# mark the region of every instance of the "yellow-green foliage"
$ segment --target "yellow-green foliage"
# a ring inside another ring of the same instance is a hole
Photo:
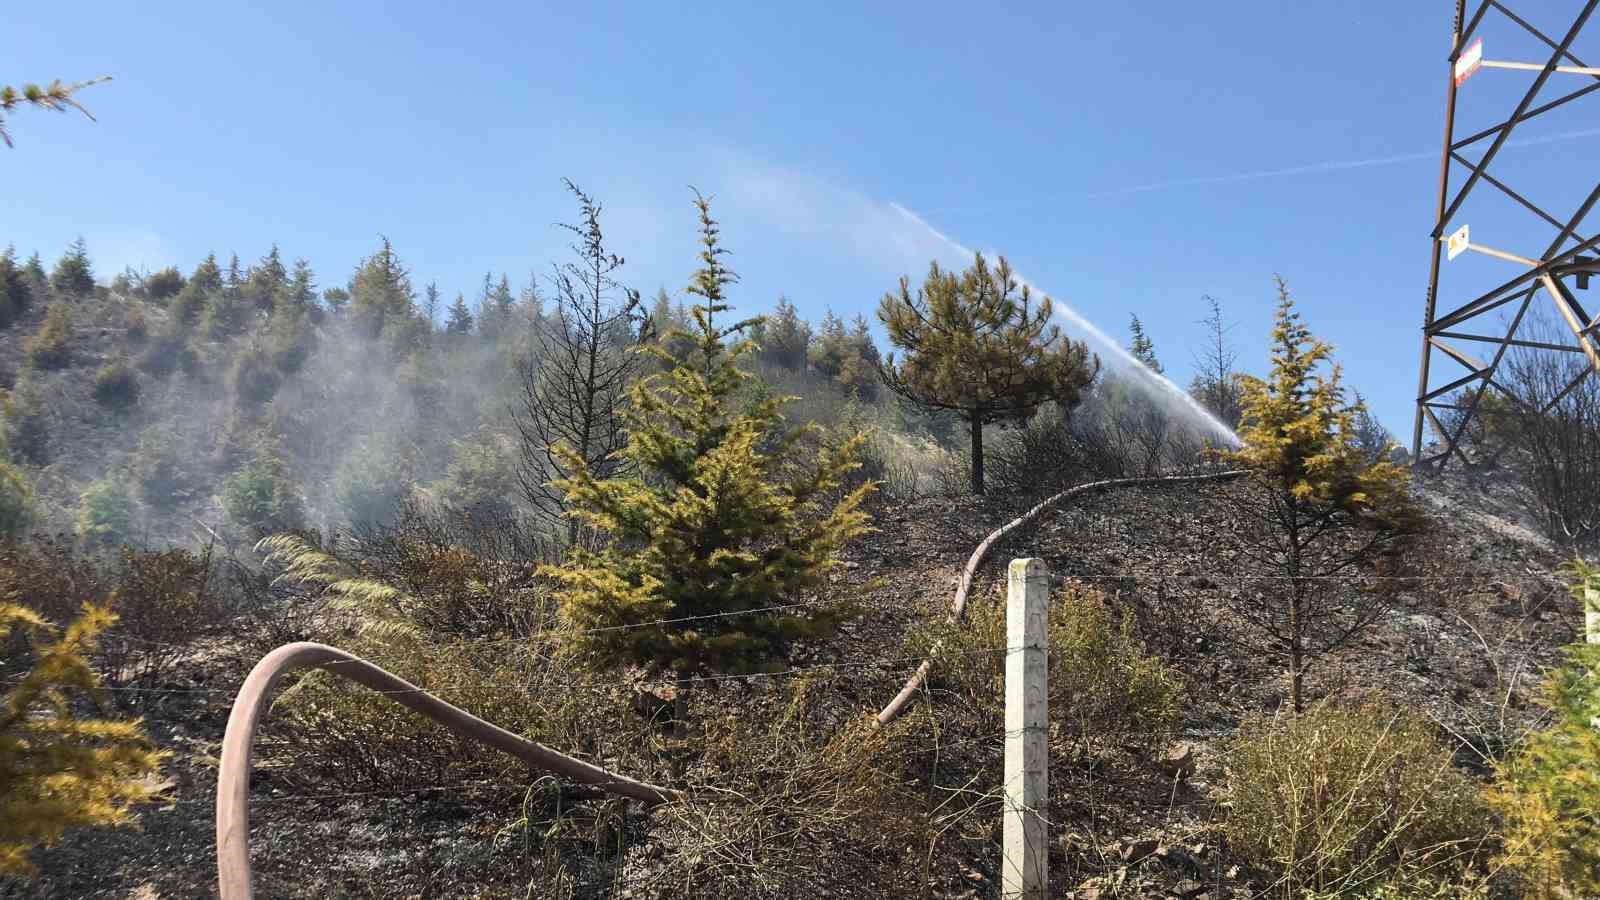
[[[0,874],[25,875],[33,870],[27,857],[32,848],[54,844],[69,827],[130,824],[134,805],[155,799],[164,787],[158,780],[165,752],[157,751],[136,722],[76,718],[70,710],[69,693],[92,690],[98,681],[83,658],[98,636],[117,619],[105,607],[85,606],[81,616],[55,641],[50,626],[32,611],[16,604],[0,603],[0,640],[10,637],[13,630],[24,632],[34,643],[35,663],[29,672],[6,691],[0,710]]]
[[[1242,378],[1243,402],[1239,449],[1221,455],[1255,474],[1289,497],[1309,507],[1348,511],[1394,526],[1413,513],[1407,492],[1409,479],[1404,469],[1388,461],[1369,464],[1356,440],[1355,418],[1363,405],[1346,403],[1339,365],[1333,363],[1327,376],[1317,370],[1331,361],[1332,347],[1312,336],[1295,310],[1286,282],[1278,280],[1279,305],[1272,335],[1272,374],[1265,380],[1247,376]]]
[[[71,360],[71,344],[73,329],[72,313],[69,306],[61,301],[51,305],[39,330],[28,341],[26,346],[29,360],[34,367],[40,369],[58,369],[67,366]]]
[[[1350,707],[1321,704],[1299,716],[1263,717],[1247,722],[1226,751],[1228,817],[1226,823],[1230,847],[1247,859],[1276,873],[1283,897],[1297,897],[1302,889],[1356,896],[1398,879],[1452,876],[1481,850],[1490,826],[1471,780],[1453,768],[1451,754],[1426,719],[1377,701]]]
[[[1359,442],[1356,419],[1363,406],[1346,403],[1339,365],[1331,363],[1331,347],[1314,337],[1300,319],[1284,280],[1278,280],[1279,304],[1272,336],[1272,370],[1268,380],[1244,377],[1239,449],[1218,455],[1251,473],[1247,499],[1239,503],[1245,547],[1239,557],[1252,562],[1241,574],[1268,576],[1273,585],[1264,591],[1244,591],[1233,603],[1242,618],[1256,627],[1251,637],[1259,649],[1287,658],[1292,708],[1302,710],[1306,662],[1347,644],[1383,612],[1385,595],[1348,589],[1351,578],[1368,566],[1393,564],[1423,521],[1409,494],[1409,473],[1393,463],[1373,460]]]
[[[1554,721],[1543,730],[1531,733],[1497,768],[1497,781],[1489,793],[1490,803],[1502,819],[1504,835],[1503,862],[1523,876],[1533,896],[1547,898],[1600,896],[1600,673],[1600,645],[1580,643],[1568,648],[1568,662],[1549,673],[1543,685],[1543,702],[1554,714]],[[1600,571],[1580,563],[1573,566],[1579,577],[1578,591],[1600,591]]]
[[[1115,746],[1134,736],[1154,745],[1175,726],[1184,697],[1181,679],[1141,647],[1128,618],[1114,624],[1105,596],[1096,589],[1073,583],[1053,597],[1048,620],[1050,705],[1063,722],[1062,736],[1076,748]],[[964,622],[934,629],[922,641],[936,646],[936,685],[957,692],[963,705],[983,711],[994,727],[1003,727],[1004,655],[993,650],[1007,645],[1004,602],[974,604]]]
[[[26,530],[32,522],[34,509],[32,491],[22,473],[9,463],[0,462],[0,537],[9,538],[17,536]]]
[[[780,410],[784,399],[770,396],[743,402],[740,358],[754,348],[746,341],[729,348],[724,340],[745,330],[753,321],[717,328],[713,318],[727,310],[722,289],[735,278],[722,264],[715,223],[701,199],[703,266],[689,289],[706,301],[693,309],[695,351],[683,361],[656,347],[649,348],[668,369],[635,386],[625,415],[630,438],[622,454],[639,473],[599,480],[584,459],[564,446],[555,448],[572,477],[556,483],[565,492],[571,513],[609,539],[599,552],[576,547],[567,565],[542,570],[562,583],[563,613],[573,629],[570,646],[582,660],[601,669],[636,664],[687,674],[781,669],[791,641],[825,635],[842,616],[839,608],[805,607],[762,613],[752,611],[793,602],[818,587],[847,542],[867,529],[866,515],[858,508],[873,486],[865,484],[833,503],[828,496],[856,466],[864,435],[821,447],[803,471],[793,464],[812,428],[786,429]]]

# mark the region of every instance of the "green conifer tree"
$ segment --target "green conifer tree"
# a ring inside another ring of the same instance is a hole
[[[319,309],[314,273],[306,259],[296,259],[286,292],[286,298],[290,308],[307,313],[315,321]]]
[[[277,245],[273,244],[268,254],[248,272],[242,291],[245,301],[263,315],[271,313],[278,304],[289,284],[289,274],[283,263]]]
[[[1164,373],[1164,369],[1154,353],[1153,343],[1146,333],[1138,315],[1131,315],[1129,352],[1142,364],[1151,371],[1158,374]]]
[[[1234,600],[1236,612],[1253,627],[1260,648],[1287,660],[1291,702],[1296,713],[1303,709],[1303,677],[1311,660],[1348,644],[1387,611],[1390,592],[1365,590],[1352,582],[1364,567],[1393,565],[1423,521],[1410,497],[1408,472],[1388,461],[1372,461],[1357,442],[1355,421],[1361,407],[1346,403],[1338,365],[1325,375],[1318,370],[1331,363],[1332,349],[1312,335],[1294,308],[1287,284],[1278,278],[1279,304],[1272,336],[1272,372],[1266,380],[1244,376],[1240,448],[1219,455],[1251,473],[1248,489],[1236,502],[1244,527],[1245,552],[1239,557],[1268,580],[1262,591],[1240,591]]]
[[[462,294],[458,292],[457,296],[449,308],[445,330],[447,335],[456,336],[462,336],[470,334],[473,328],[474,318],[466,303]]]
[[[769,365],[792,371],[804,371],[808,362],[812,331],[809,323],[799,316],[797,309],[786,297],[780,295],[773,313],[764,323],[764,332],[758,341],[760,348],[760,358]]]
[[[95,284],[90,261],[84,239],[80,236],[73,243],[68,250],[57,262],[51,276],[51,285],[58,293],[67,298],[84,298],[93,296]]]
[[[377,337],[390,321],[402,321],[414,315],[414,293],[407,270],[402,264],[388,239],[383,236],[379,252],[364,260],[351,280],[349,290],[351,320],[360,332],[367,337]]]
[[[960,414],[969,423],[971,454],[971,485],[975,494],[984,494],[983,425],[1026,421],[1045,402],[1054,401],[1063,412],[1075,407],[1099,370],[1099,363],[1083,343],[1067,339],[1052,322],[1053,303],[1046,295],[1036,299],[1027,285],[1020,285],[1003,256],[992,269],[980,253],[973,266],[959,276],[933,263],[923,286],[912,296],[909,279],[902,277],[898,292],[884,296],[878,314],[893,344],[907,354],[898,364],[892,353],[881,370],[886,384],[899,395],[929,410],[947,410]]]
[[[1576,580],[1574,588],[1588,619],[1589,640],[1569,645],[1565,662],[1549,671],[1541,688],[1541,702],[1553,714],[1547,726],[1529,733],[1496,765],[1496,780],[1487,797],[1502,821],[1501,862],[1522,876],[1529,897],[1545,900],[1600,896],[1600,570],[1577,559],[1569,567]]]
[[[24,267],[16,261],[14,248],[8,246],[0,256],[0,327],[7,327],[25,313],[32,305],[34,297],[33,288]]]
[[[31,254],[24,267],[24,271],[28,278],[35,298],[41,297],[48,286],[48,280],[39,253],[36,251]]]
[[[334,286],[324,291],[323,299],[330,314],[336,317],[342,316],[350,304],[351,296],[348,290]]]
[[[867,483],[831,505],[829,499],[856,462],[864,436],[833,442],[819,454],[800,450],[809,428],[786,430],[780,410],[784,398],[769,397],[746,403],[742,388],[748,377],[738,363],[752,345],[727,343],[751,326],[753,319],[720,328],[716,319],[729,309],[723,289],[736,278],[726,267],[707,199],[697,197],[702,237],[701,267],[688,290],[702,299],[691,311],[693,352],[680,360],[656,345],[649,348],[667,370],[636,383],[626,412],[629,440],[622,454],[631,464],[629,474],[597,481],[581,456],[565,454],[571,477],[561,483],[571,512],[611,539],[599,552],[575,547],[567,565],[542,570],[562,583],[560,598],[572,645],[582,660],[599,667],[638,665],[688,678],[715,673],[740,673],[780,669],[794,640],[826,634],[846,613],[838,608],[767,610],[816,589],[846,543],[868,529],[860,505],[872,487]]]
[[[28,857],[32,849],[57,843],[68,828],[129,824],[134,806],[157,799],[169,785],[158,781],[162,763],[170,754],[156,750],[137,722],[74,718],[67,694],[93,690],[99,681],[85,659],[97,637],[117,619],[104,607],[86,606],[81,616],[58,639],[48,624],[31,610],[11,602],[0,602],[0,641],[16,648],[18,635],[33,648],[34,664],[20,679],[9,684],[0,700],[0,875],[28,876],[35,870]]]

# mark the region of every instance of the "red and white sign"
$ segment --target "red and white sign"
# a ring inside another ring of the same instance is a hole
[[[1469,227],[1464,225],[1447,239],[1447,260],[1453,260],[1469,247]]]
[[[1457,59],[1454,66],[1454,80],[1456,85],[1460,86],[1480,68],[1483,61],[1483,39],[1480,37],[1464,50]]]

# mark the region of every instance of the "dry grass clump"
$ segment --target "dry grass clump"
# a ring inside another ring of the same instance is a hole
[[[916,894],[933,832],[924,800],[914,792],[909,774],[911,721],[877,729],[870,715],[843,715],[828,702],[835,685],[832,678],[806,676],[791,682],[787,700],[774,708],[719,712],[704,721],[704,754],[687,780],[696,799],[662,806],[653,812],[654,836],[668,848],[658,863],[624,875],[621,883],[639,896],[692,896],[713,898],[878,897]]]
[[[1155,746],[1172,734],[1184,698],[1181,679],[1141,647],[1130,618],[1115,623],[1107,597],[1095,588],[1071,582],[1052,598],[1048,624],[1050,709],[1060,726],[1053,739],[1075,753],[1116,746],[1138,737]],[[928,646],[936,659],[933,686],[956,696],[959,706],[979,713],[984,727],[996,734],[1003,730],[1006,629],[1004,602],[973,604],[962,624],[938,626],[913,642]]]
[[[1355,706],[1318,705],[1299,716],[1260,717],[1245,724],[1226,752],[1227,835],[1234,851],[1276,876],[1274,894],[1287,898],[1315,890],[1322,896],[1357,897],[1424,881],[1450,881],[1466,871],[1486,845],[1491,825],[1471,780],[1452,767],[1452,754],[1426,719],[1373,699]]]

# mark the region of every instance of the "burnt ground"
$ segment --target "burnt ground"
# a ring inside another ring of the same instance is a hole
[[[1247,874],[1236,870],[1215,830],[1219,745],[1247,716],[1278,708],[1285,690],[1276,662],[1239,645],[1223,612],[1230,592],[1245,589],[1216,551],[1231,524],[1220,499],[1229,486],[1212,484],[1111,490],[1047,513],[996,549],[973,592],[973,604],[998,601],[1005,560],[1040,555],[1056,577],[1079,578],[1106,590],[1118,615],[1133,617],[1148,646],[1181,672],[1189,693],[1179,736],[1198,758],[1194,776],[1177,784],[1155,762],[1169,747],[1126,746],[1120,753],[1058,761],[1052,767],[1053,883],[1080,896],[1161,896],[1198,887],[1212,898],[1252,895]],[[1558,647],[1575,639],[1581,618],[1553,572],[1562,556],[1518,524],[1480,510],[1471,487],[1452,484],[1423,491],[1437,524],[1419,557],[1422,579],[1399,588],[1393,610],[1357,644],[1318,664],[1308,679],[1312,696],[1348,696],[1377,690],[1397,703],[1425,710],[1461,739],[1462,767],[1481,770],[1476,752],[1496,750],[1540,714],[1530,702],[1539,667],[1555,660]],[[533,880],[538,851],[513,827],[525,790],[517,785],[352,796],[331,783],[310,802],[278,777],[270,716],[263,727],[252,808],[257,897],[451,897],[666,896],[676,894],[616,887],[662,852],[650,815],[635,808],[617,835],[618,852],[607,859],[578,860],[575,882],[557,889]],[[231,694],[250,661],[241,647],[204,654],[129,703],[159,743],[173,752],[174,803],[140,812],[140,829],[78,831],[36,858],[42,873],[32,884],[0,883],[0,897],[186,898],[215,896],[212,808],[215,763]],[[957,574],[976,542],[1016,511],[962,500],[924,499],[888,505],[877,516],[877,532],[850,549],[830,588],[839,596],[856,599],[866,612],[831,642],[802,651],[797,666],[847,660],[854,666],[838,702],[869,712],[888,700],[904,670],[905,634],[943,615]],[[940,846],[927,887],[908,885],[908,896],[990,897],[998,891],[996,832],[966,829]],[[1000,775],[999,738],[952,735],[951,767]],[[749,689],[718,692],[713,702],[748,703]]]

